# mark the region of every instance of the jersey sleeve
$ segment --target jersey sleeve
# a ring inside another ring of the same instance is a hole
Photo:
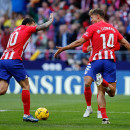
[[[86,40],[92,39],[91,38],[93,34],[93,26],[92,25],[88,27],[86,31],[82,36],[82,38],[84,38]]]
[[[32,33],[36,32],[36,27],[38,26],[27,26],[26,30],[28,33]]]
[[[82,50],[84,53],[88,53],[87,48],[90,44],[90,41],[86,41],[83,45]]]
[[[117,29],[117,35],[118,41],[120,41],[124,38],[123,37],[119,32]]]

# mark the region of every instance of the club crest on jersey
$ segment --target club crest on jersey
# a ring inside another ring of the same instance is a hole
[[[98,35],[101,31],[99,30],[97,30]]]
[[[84,73],[85,74],[87,74],[88,70],[86,69]]]
[[[87,74],[91,67],[91,63],[89,66],[88,64],[85,70],[84,74]]]
[[[90,33],[86,32],[83,34],[88,37],[88,34]]]

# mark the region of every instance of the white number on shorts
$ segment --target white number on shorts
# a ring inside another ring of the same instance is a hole
[[[16,41],[18,36],[18,32],[13,32],[15,33],[12,33],[8,42],[8,46],[12,46],[16,44]],[[12,40],[13,40],[13,41],[12,42]]]
[[[102,34],[99,36],[103,38],[103,49],[105,49],[107,45],[107,47],[113,47],[114,45],[114,34],[109,34],[109,36],[107,44],[106,43],[106,39],[105,34]]]

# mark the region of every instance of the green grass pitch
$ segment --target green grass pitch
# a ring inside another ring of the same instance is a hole
[[[86,108],[85,99],[84,100],[84,95],[50,95],[44,94],[46,95],[39,95],[41,94],[35,95],[31,94],[31,114],[34,115],[36,109],[40,107],[46,107],[48,110],[50,115],[48,119],[49,120],[44,121],[44,120],[37,122],[39,123],[24,122],[22,121],[23,111],[23,107],[20,94],[17,95],[13,94],[7,94],[3,96],[0,96],[0,130],[53,130],[90,130],[88,129],[95,130],[108,130],[106,129],[114,130],[118,130],[122,129],[126,130],[128,129],[130,130],[130,96],[116,95],[115,97],[111,98],[107,96],[106,95],[107,105],[107,113],[110,120],[111,124],[107,125],[102,125],[101,123],[101,119],[97,119],[97,101],[96,96],[93,95],[92,100],[92,107],[94,112],[93,113],[89,118],[83,118],[83,114]],[[3,111],[2,113],[2,110],[9,110],[7,111]]]

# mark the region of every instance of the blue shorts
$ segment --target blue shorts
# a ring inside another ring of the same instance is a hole
[[[93,73],[93,71],[91,65],[91,63],[89,63],[86,68],[84,74],[84,76],[89,76],[93,78],[94,80],[93,76],[94,78]]]
[[[101,73],[103,78],[108,82],[116,82],[116,65],[114,61],[112,60],[107,59],[109,60],[104,59],[106,60],[98,60],[91,62],[91,64],[89,66],[90,70],[88,70],[88,72],[84,75],[87,76],[91,76],[95,81],[96,79],[96,75],[97,73]],[[86,68],[87,70],[88,65]]]
[[[0,60],[0,79],[4,79],[5,80],[9,83],[10,80],[12,76],[16,79],[17,82],[21,82],[19,81],[23,80],[28,77],[28,76],[27,72],[26,72],[22,61],[17,59],[16,60],[12,60],[10,59],[8,60]]]

